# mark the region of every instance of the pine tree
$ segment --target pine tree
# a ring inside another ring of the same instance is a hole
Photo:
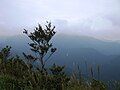
[[[32,42],[30,43],[28,43],[30,47],[31,51],[32,51],[34,52],[36,56],[30,55],[26,55],[24,52],[23,54],[25,57],[29,62],[29,66],[31,67],[33,62],[37,60],[39,60],[41,64],[41,68],[40,68],[42,72],[47,70],[45,68],[46,63],[53,54],[58,49],[54,48],[53,47],[53,46],[51,42],[50,41],[55,34],[56,32],[54,31],[55,27],[56,26],[52,26],[51,23],[52,22],[47,22],[47,26],[46,24],[44,29],[39,23],[37,28],[36,26],[34,30],[34,31],[30,33],[28,33],[28,30],[24,29],[23,33],[24,33],[29,37]]]

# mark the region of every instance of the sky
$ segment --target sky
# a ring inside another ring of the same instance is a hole
[[[43,24],[43,26],[46,22],[47,21],[51,21],[56,27],[56,31],[59,33],[63,33],[75,35],[84,35],[91,36],[96,38],[114,40],[120,40],[120,0],[0,0],[0,36],[9,36],[13,35],[22,34],[23,28],[29,29],[30,30],[34,27],[39,23]]]

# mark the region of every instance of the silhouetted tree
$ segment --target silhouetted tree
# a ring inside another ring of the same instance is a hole
[[[56,26],[52,26],[51,23],[52,22],[47,22],[47,26],[46,24],[44,29],[40,24],[37,25],[39,26],[35,28],[33,32],[29,33],[28,32],[25,28],[23,32],[24,33],[30,38],[32,42],[30,43],[28,43],[31,48],[31,51],[35,52],[36,56],[30,55],[26,55],[24,52],[23,55],[24,55],[26,59],[28,59],[30,63],[29,63],[32,67],[32,62],[37,61],[35,60],[39,60],[41,64],[41,71],[45,71],[46,69],[45,70],[45,65],[48,60],[57,49],[55,48],[53,48],[53,46],[51,42],[50,41],[55,34],[56,32],[54,31],[55,27]]]
[[[0,55],[1,61],[4,61],[5,62],[8,58],[10,55],[10,51],[11,47],[7,46],[0,51]]]

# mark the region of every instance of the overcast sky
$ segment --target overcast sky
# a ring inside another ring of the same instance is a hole
[[[58,33],[64,33],[62,32],[69,34],[88,35],[91,36],[98,38],[110,39],[115,40],[120,40],[120,0],[0,0],[0,34],[1,36],[8,35],[12,35],[21,34],[24,27],[25,28],[31,28],[37,25],[38,21],[40,23],[45,23],[46,20],[53,22],[53,24],[57,27]]]

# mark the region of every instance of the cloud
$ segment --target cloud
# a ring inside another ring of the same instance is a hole
[[[112,14],[114,15],[109,15],[105,17],[108,18],[115,26],[117,26],[115,25],[120,26],[120,14]]]
[[[7,34],[2,32],[7,32],[16,34],[20,33],[23,28],[28,27],[35,27],[38,22],[43,23],[44,21],[44,24],[46,20],[50,20],[56,25],[56,29],[57,29],[59,33],[63,33],[76,34],[88,35],[93,36],[99,38],[109,38],[110,36],[110,39],[119,39],[118,33],[119,35],[120,33],[120,8],[120,1],[118,0],[57,0],[59,1],[53,0],[13,0],[12,2],[9,0],[1,0],[0,3],[0,28],[5,28],[1,31],[0,29],[0,33],[5,34],[3,35]]]

